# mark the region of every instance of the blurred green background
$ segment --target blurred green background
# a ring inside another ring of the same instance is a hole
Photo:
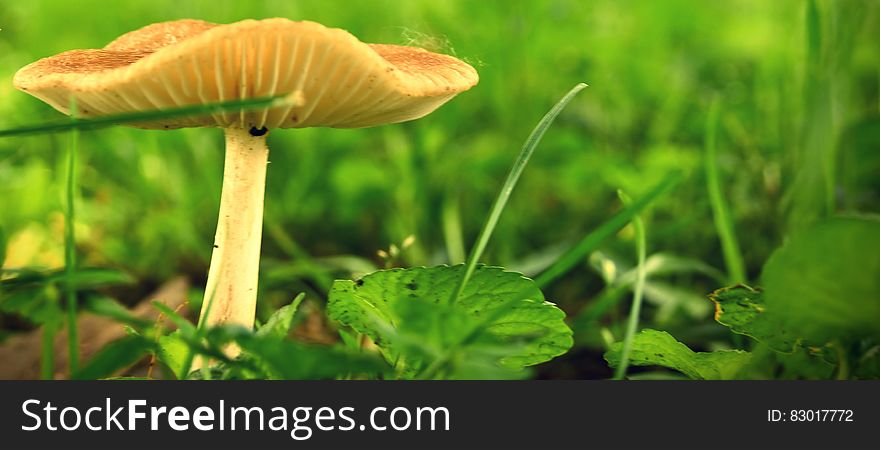
[[[646,216],[649,254],[675,255],[695,269],[674,271],[649,291],[644,321],[703,349],[728,345],[729,335],[712,321],[712,306],[704,295],[730,281],[726,271],[703,174],[707,113],[713,101],[719,108],[717,160],[723,194],[730,208],[749,280],[757,279],[764,261],[789,233],[833,212],[878,212],[880,202],[880,2],[868,0],[788,0],[306,1],[96,1],[1,1],[0,10],[0,128],[56,119],[60,114],[11,86],[14,72],[31,61],[70,49],[102,47],[116,36],[154,22],[193,17],[222,24],[248,18],[285,17],[347,29],[364,42],[410,44],[457,55],[479,69],[481,83],[424,119],[409,123],[359,130],[312,129],[275,131],[271,135],[261,282],[261,318],[302,290],[319,306],[333,278],[348,278],[386,265],[407,266],[461,262],[527,132],[553,103],[578,81],[590,84],[549,130],[506,209],[484,260],[532,275],[619,209],[618,188],[637,198],[675,169],[688,175],[677,189],[657,202]],[[76,232],[81,264],[122,269],[139,281],[115,294],[130,305],[173,275],[188,275],[196,287],[203,283],[211,253],[222,176],[222,132],[214,129],[150,131],[117,127],[82,134]],[[61,267],[63,263],[64,134],[0,140],[0,225],[9,240],[5,267]],[[634,263],[632,229],[626,228],[574,271],[546,288],[546,296],[572,315],[596,298],[611,278]],[[598,352],[588,349],[574,351],[540,372],[547,377],[602,376],[608,370]],[[389,261],[376,254],[411,237],[416,241]],[[29,326],[8,316],[0,324],[7,334]]]

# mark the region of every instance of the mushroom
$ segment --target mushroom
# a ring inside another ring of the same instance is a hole
[[[414,47],[363,43],[345,30],[326,27],[317,23],[276,18],[219,25],[197,20],[180,20],[150,25],[119,37],[102,49],[72,50],[37,61],[16,72],[14,85],[68,115],[74,102],[81,118],[289,94],[293,101],[256,110],[218,113],[132,124],[145,129],[166,129],[188,127],[222,127],[225,133],[226,153],[219,216],[200,320],[207,325],[236,324],[252,329],[255,313],[266,171],[268,159],[267,135],[268,129],[315,127],[357,128],[407,121],[423,117],[479,81],[475,69],[459,59]]]

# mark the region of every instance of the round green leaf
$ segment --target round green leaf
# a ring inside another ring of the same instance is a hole
[[[542,293],[534,282],[518,273],[506,271],[498,267],[479,266],[448,315],[442,308],[449,299],[463,273],[464,265],[385,270],[372,273],[357,281],[335,281],[329,296],[328,314],[333,319],[371,337],[390,359],[398,360],[397,348],[403,338],[400,331],[418,331],[419,340],[435,348],[454,346],[464,352],[488,339],[498,343],[509,343],[508,351],[499,356],[498,362],[504,367],[515,369],[544,362],[567,351],[573,343],[572,332],[564,322],[565,314],[553,304],[545,301]],[[412,314],[412,306],[438,305],[437,309],[420,308],[421,314]]]
[[[764,267],[762,278],[768,311],[782,318],[786,326],[798,335],[817,341],[829,341],[835,339],[856,339],[862,337],[880,335],[880,220],[850,217],[825,220],[794,236],[772,255]]]

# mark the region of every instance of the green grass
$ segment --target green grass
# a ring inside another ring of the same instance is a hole
[[[142,123],[160,119],[187,117],[218,113],[228,111],[241,111],[256,108],[283,105],[287,100],[285,93],[270,97],[235,100],[169,109],[118,114],[89,119],[76,118],[75,111],[70,119],[30,125],[19,126],[7,129],[0,129],[0,138],[33,135],[68,131],[77,132],[81,130],[94,130],[119,125]]]
[[[541,286],[547,286],[586,259],[587,255],[598,249],[603,242],[626,225],[629,221],[634,219],[645,208],[680,182],[681,177],[680,173],[672,173],[643,197],[629,205],[603,223],[597,228],[586,235],[536,278],[536,282]]]
[[[480,74],[480,84],[428,116],[410,123],[355,130],[320,129],[272,130],[258,316],[261,324],[298,292],[306,293],[303,310],[320,318],[333,280],[358,278],[383,266],[407,267],[481,261],[519,271],[536,281],[547,298],[566,312],[581,348],[535,369],[533,377],[606,378],[615,374],[602,359],[601,327],[623,337],[634,309],[628,300],[633,285],[614,277],[640,267],[633,221],[637,216],[650,225],[650,262],[658,252],[692,260],[726,274],[726,280],[678,267],[648,267],[638,326],[666,331],[696,351],[740,346],[730,332],[714,323],[707,295],[727,282],[757,282],[769,255],[795,233],[830,215],[880,212],[880,153],[880,88],[878,84],[880,5],[870,1],[738,1],[737,6],[689,0],[502,2],[368,0],[361,2],[214,2],[130,1],[122,11],[101,0],[0,2],[0,225],[8,248],[3,269],[70,270],[95,267],[123,270],[137,282],[98,290],[131,307],[173,276],[184,275],[197,287],[204,286],[219,201],[223,159],[221,131],[214,129],[155,131],[112,125],[146,119],[144,115],[73,121],[11,86],[14,71],[36,59],[74,48],[99,48],[123,33],[154,22],[189,17],[221,22],[276,16],[311,20],[346,29],[366,42],[407,43],[410,38],[473,63]],[[584,80],[591,88],[560,113],[522,174],[508,171],[524,136],[559,95]],[[59,308],[68,323],[91,292],[52,284],[39,292],[44,306]],[[32,316],[6,311],[6,287],[0,294],[0,337],[33,330]],[[43,377],[68,369],[51,366],[53,327],[44,328]],[[416,240],[388,261],[376,253],[399,245],[411,235]],[[497,196],[500,182],[509,173],[517,194]],[[651,369],[628,367],[627,378],[652,377]],[[632,205],[622,207],[616,196],[618,188],[633,197]],[[79,129],[79,148],[63,133]],[[334,330],[320,328],[317,337],[334,336]]]
[[[491,236],[509,199],[532,155],[546,132],[560,113],[580,91],[588,86],[583,83],[578,83],[549,110],[532,131],[525,141],[512,167],[499,192],[473,247],[470,252],[466,265],[465,271],[451,297],[448,302],[453,305],[463,292],[479,261],[485,250]]]
[[[748,281],[746,275],[739,244],[737,239],[734,225],[730,216],[729,209],[725,200],[717,160],[717,138],[719,117],[721,113],[721,99],[712,99],[707,117],[706,133],[705,174],[707,182],[707,192],[711,203],[715,227],[721,242],[725,263],[728,273],[728,284],[744,283]]]
[[[645,226],[643,221],[638,215],[632,219],[632,224],[635,231],[635,242],[637,258],[637,274],[633,290],[633,298],[625,333],[623,340],[623,345],[621,353],[621,361],[615,369],[614,379],[621,380],[626,377],[629,361],[629,357],[632,347],[632,342],[639,323],[639,319],[643,297],[646,278],[646,271],[645,267],[647,251],[647,240]],[[633,200],[620,190],[619,195],[623,204],[631,204]]]

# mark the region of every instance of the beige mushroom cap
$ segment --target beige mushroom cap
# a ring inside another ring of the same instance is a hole
[[[123,35],[102,49],[73,50],[34,62],[18,71],[14,78],[14,85],[68,115],[75,97],[79,117],[91,117],[288,94],[295,95],[298,101],[288,105],[139,124],[143,128],[218,127],[292,128],[322,126],[346,128],[363,127],[412,120],[428,114],[459,93],[477,84],[478,76],[474,68],[459,59],[415,47],[363,43],[345,30],[326,27],[314,22],[276,18],[263,20],[245,20],[223,26],[196,20],[181,20],[155,24]]]

